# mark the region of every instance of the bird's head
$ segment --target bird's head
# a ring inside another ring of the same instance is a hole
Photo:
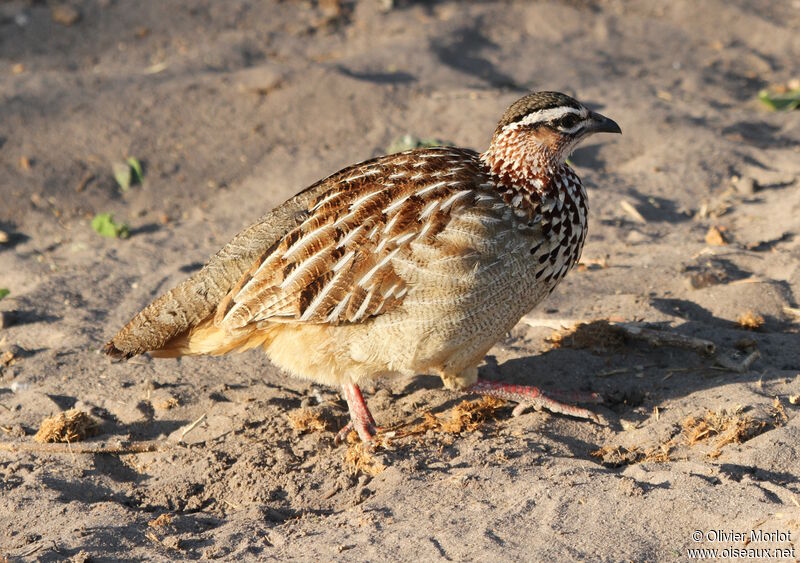
[[[619,125],[614,121],[588,108],[576,100],[562,93],[543,91],[529,94],[513,103],[506,111],[498,123],[489,149],[485,155],[489,160],[514,168],[532,167],[553,167],[561,164],[581,141],[592,134],[601,132],[622,133]]]

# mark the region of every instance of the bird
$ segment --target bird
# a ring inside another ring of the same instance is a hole
[[[392,375],[438,374],[445,388],[471,394],[491,395],[552,412],[598,421],[594,411],[567,402],[602,402],[598,393],[558,394],[530,386],[479,378],[478,368],[487,352],[530,310],[549,295],[579,259],[586,238],[588,210],[586,189],[566,159],[578,144],[594,133],[622,133],[617,123],[561,92],[537,91],[516,100],[502,115],[485,152],[449,146],[419,148],[377,157],[343,169],[307,187],[239,233],[193,275],[146,306],[105,345],[105,354],[123,360],[145,352],[156,358],[221,354],[260,348],[272,363],[291,375],[341,389],[351,419],[336,438],[355,430],[362,442],[370,442],[380,430],[361,393],[362,385]]]

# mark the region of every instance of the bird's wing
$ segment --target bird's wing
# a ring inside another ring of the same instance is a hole
[[[395,267],[395,260],[410,257],[436,243],[436,238],[449,221],[453,210],[474,204],[483,198],[476,153],[459,149],[440,148],[411,151],[385,157],[346,169],[328,179],[329,188],[321,191],[308,207],[305,219],[287,233],[250,268],[218,307],[214,320],[216,325],[229,330],[264,322],[301,322],[334,324],[361,321],[390,311],[401,303],[409,288]]]

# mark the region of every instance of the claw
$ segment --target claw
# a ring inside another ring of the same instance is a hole
[[[531,407],[537,410],[545,409],[551,412],[590,420],[598,424],[601,423],[599,416],[590,410],[557,400],[554,396],[576,402],[603,403],[602,397],[596,393],[546,393],[534,386],[525,386],[484,380],[480,380],[467,390],[479,394],[494,396],[519,403],[512,412],[512,416],[519,416]]]

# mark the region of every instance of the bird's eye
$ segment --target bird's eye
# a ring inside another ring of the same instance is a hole
[[[563,129],[570,129],[576,125],[581,119],[579,115],[572,113],[570,113],[554,121],[554,125],[558,128]]]

